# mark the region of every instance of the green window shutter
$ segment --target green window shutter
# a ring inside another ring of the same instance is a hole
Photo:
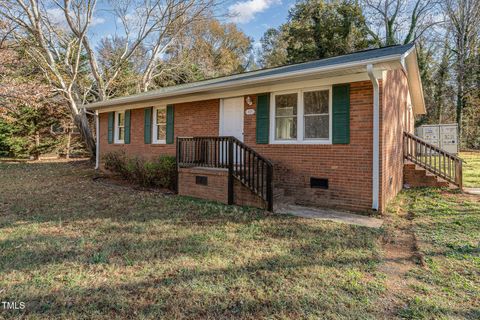
[[[111,144],[113,143],[114,129],[114,125],[115,113],[113,112],[109,112],[108,115],[108,143]]]
[[[131,112],[130,110],[126,110],[125,113],[125,132],[124,143],[126,144],[130,144],[130,130],[131,124],[130,126],[131,120]]]
[[[266,93],[267,94],[261,94],[257,96],[256,125],[256,144],[269,144],[269,124],[270,102],[269,100],[270,94]]]
[[[152,126],[152,107],[149,107],[144,109],[144,143],[147,144],[151,144]]]
[[[334,85],[332,89],[332,107],[333,111],[332,120],[333,126],[332,131],[333,135],[332,140],[333,144],[350,144],[350,84],[342,84],[340,85]]]
[[[174,142],[174,106],[172,105],[167,105],[167,110],[166,129],[166,143],[169,144],[173,144]]]

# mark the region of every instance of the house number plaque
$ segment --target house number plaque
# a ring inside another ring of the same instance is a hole
[[[246,115],[254,115],[255,114],[255,110],[253,109],[248,109],[245,111]]]

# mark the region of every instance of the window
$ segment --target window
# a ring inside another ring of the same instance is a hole
[[[153,142],[156,143],[161,144],[165,144],[166,142],[166,117],[167,115],[166,106],[162,106],[154,109],[153,122]]]
[[[329,90],[323,90],[321,91],[309,91],[303,93],[304,111],[304,139],[329,139]]]
[[[315,89],[311,89],[299,90],[295,92],[274,93],[271,106],[273,122],[271,126],[271,141],[274,143],[331,143],[331,92],[330,88]]]
[[[298,105],[297,100],[297,93],[291,94],[283,94],[275,96],[275,140],[291,140],[296,139],[297,135],[297,109]]]
[[[121,112],[115,112],[115,143],[124,143],[125,135],[125,112],[123,111]]]

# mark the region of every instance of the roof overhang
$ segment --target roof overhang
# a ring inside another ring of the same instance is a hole
[[[339,83],[368,80],[367,65],[372,64],[376,72],[404,68],[406,72],[414,106],[414,111],[421,114],[425,109],[423,99],[423,95],[415,51],[411,50],[403,54],[395,54],[379,58],[367,59],[347,63],[282,73],[273,75],[262,75],[262,71],[258,71],[258,75],[246,79],[240,78],[226,77],[219,81],[210,81],[200,82],[196,85],[167,91],[159,90],[93,103],[83,106],[88,109],[104,112],[127,107],[139,108],[157,104],[160,99],[165,103],[178,103],[228,97],[232,94],[241,95],[268,92],[270,88],[276,88],[302,81],[306,82],[323,79],[335,78]]]
[[[426,114],[426,110],[424,98],[423,89],[420,72],[418,65],[417,55],[415,45],[411,50],[407,51],[401,58],[401,63],[403,68],[406,73],[408,85],[414,113],[417,114]]]

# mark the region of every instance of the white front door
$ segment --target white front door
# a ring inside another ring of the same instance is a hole
[[[243,142],[244,138],[244,132],[243,134],[244,124],[244,104],[243,97],[234,98],[222,99],[220,105],[220,121],[219,136],[233,136]]]

